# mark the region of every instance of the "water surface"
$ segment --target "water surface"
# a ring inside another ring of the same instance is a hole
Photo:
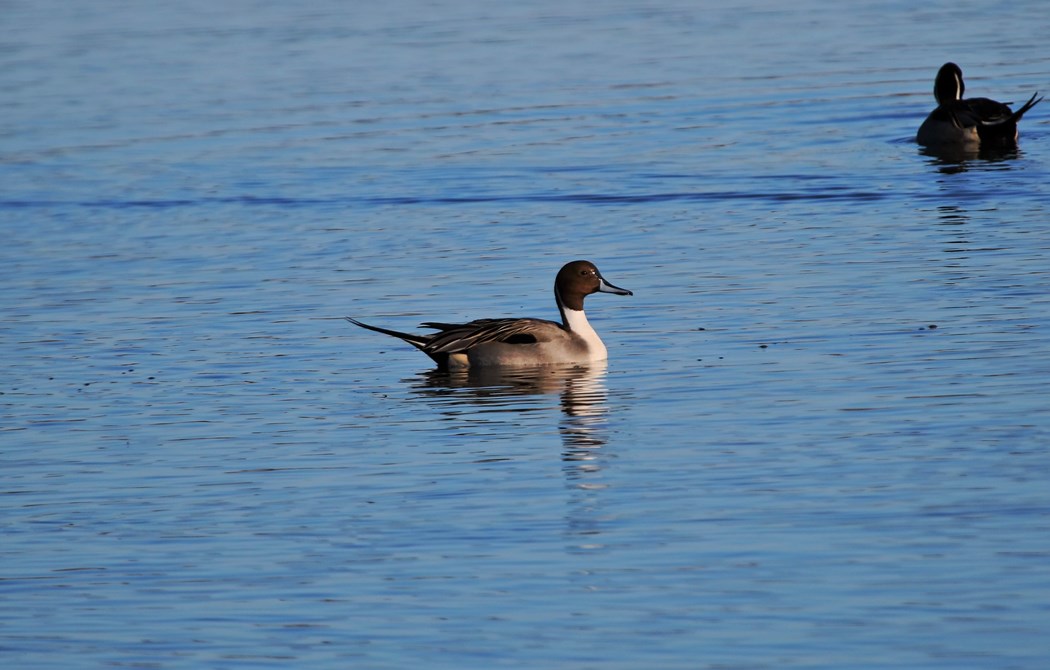
[[[932,104],[932,78],[945,59],[961,63],[970,93],[1019,102],[1050,84],[1041,4],[1023,2],[1006,13],[984,3],[852,3],[829,14],[820,4],[525,3],[518,7],[411,1],[380,5],[181,2],[153,8],[117,2],[6,2],[0,21],[0,274],[2,555],[0,654],[14,668],[507,667],[626,668],[1042,668],[1050,654],[1048,457],[1050,107],[1029,112],[1016,153],[956,160],[924,154],[910,139]],[[343,315],[410,331],[421,321],[521,315],[555,318],[550,285],[559,266],[586,257],[634,297],[592,296],[587,307],[611,354],[607,367],[443,376],[410,346],[347,325]]]

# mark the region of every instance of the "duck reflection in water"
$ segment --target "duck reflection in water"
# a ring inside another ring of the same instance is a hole
[[[587,365],[543,366],[510,369],[486,368],[447,371],[431,370],[420,374],[413,385],[413,391],[423,397],[439,400],[444,408],[458,414],[469,408],[491,411],[534,411],[550,408],[545,399],[558,393],[562,415],[559,428],[563,444],[564,461],[587,463],[596,460],[596,452],[607,442],[604,434],[607,422],[607,394],[604,381],[607,371],[607,362],[599,361]]]
[[[559,367],[549,366],[513,369],[476,369],[457,371],[428,371],[413,379],[413,392],[423,398],[448,420],[453,421],[457,434],[466,427],[475,425],[481,414],[520,417],[525,413],[549,415],[560,409],[558,431],[561,437],[563,470],[569,492],[564,520],[566,544],[568,551],[586,554],[604,550],[606,545],[601,539],[611,518],[603,506],[603,491],[608,486],[603,476],[603,467],[608,465],[608,455],[602,452],[607,442],[609,408],[605,383],[607,364],[603,361],[587,365]],[[505,429],[508,441],[521,438],[529,420],[524,418]]]
[[[1016,146],[980,146],[964,145],[962,146],[949,146],[919,147],[919,153],[929,159],[928,164],[935,168],[939,172],[945,174],[953,174],[965,172],[976,164],[984,168],[997,169],[1005,166],[996,166],[987,164],[1003,163],[1017,159],[1022,155],[1022,151]]]

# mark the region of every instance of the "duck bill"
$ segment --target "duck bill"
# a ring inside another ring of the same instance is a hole
[[[632,291],[615,286],[607,282],[604,278],[599,276],[599,282],[598,291],[608,293],[619,295],[625,295],[629,296],[633,295]]]

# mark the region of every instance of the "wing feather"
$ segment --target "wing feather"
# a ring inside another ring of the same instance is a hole
[[[423,350],[428,353],[455,353],[465,351],[480,344],[492,342],[501,342],[509,344],[522,344],[553,339],[555,331],[563,331],[562,326],[554,322],[540,319],[506,318],[508,319],[481,319],[462,324],[453,324],[434,322],[423,323],[422,327],[433,328],[440,331],[430,337]]]

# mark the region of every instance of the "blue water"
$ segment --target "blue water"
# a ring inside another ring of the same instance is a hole
[[[932,77],[946,59],[962,65],[970,93],[1019,103],[1050,86],[1042,3],[846,3],[648,3],[315,2],[300,8],[274,2],[74,3],[34,0],[0,7],[0,355],[0,657],[5,668],[117,668],[1006,668],[1043,669],[1050,654],[1050,169],[1050,102],[1023,119],[1019,151],[992,157],[929,156],[910,141],[932,103]],[[410,331],[421,321],[520,315],[554,318],[552,275],[572,258],[588,258],[634,297],[591,296],[587,310],[611,352],[607,367],[442,376],[412,347],[345,323],[343,315]]]

